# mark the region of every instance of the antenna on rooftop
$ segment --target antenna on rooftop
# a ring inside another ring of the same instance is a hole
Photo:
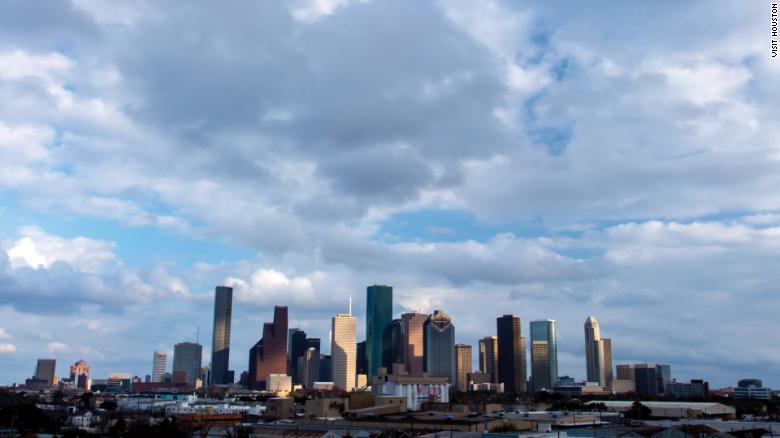
[[[352,298],[350,295],[349,300],[349,315],[352,316]]]
[[[199,325],[196,325],[196,344],[199,344]]]

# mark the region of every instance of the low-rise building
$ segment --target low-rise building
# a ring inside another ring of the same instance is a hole
[[[701,417],[730,419],[736,417],[736,411],[734,407],[712,402],[678,402],[656,401],[643,401],[642,404],[651,410],[651,416],[659,418],[697,418]],[[603,403],[607,408],[608,412],[625,412],[631,409],[634,401],[594,401],[593,403]]]
[[[286,419],[292,417],[294,414],[294,402],[292,398],[288,397],[275,397],[267,399],[266,403],[266,410],[265,414],[268,419]]]
[[[449,403],[450,384],[448,376],[430,376],[423,374],[422,376],[394,375],[380,374],[373,379],[372,384],[372,392],[377,395],[402,397],[406,399],[406,405],[409,410],[416,411],[420,409],[421,403],[431,401],[445,403]]]

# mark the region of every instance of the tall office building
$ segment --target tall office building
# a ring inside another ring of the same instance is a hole
[[[319,381],[320,375],[320,352],[318,348],[309,347],[299,359],[299,368],[300,380],[303,387],[308,389],[313,388],[314,382]]]
[[[83,360],[79,360],[70,367],[70,379],[74,384],[78,388],[84,390],[88,390],[89,382],[90,368],[88,364]]]
[[[455,344],[456,364],[456,387],[457,391],[464,392],[468,391],[468,375],[472,373],[472,346],[464,344]]]
[[[391,344],[392,348],[391,363],[391,367],[387,372],[392,372],[396,364],[404,364],[405,338],[403,330],[402,319],[394,319],[391,324]]]
[[[456,380],[455,335],[455,328],[449,315],[440,310],[435,310],[433,314],[429,316],[424,325],[424,369],[430,376],[445,376],[449,377],[449,382],[454,385]]]
[[[320,338],[307,338],[306,341],[306,348],[314,348],[319,351],[321,351],[321,342]]]
[[[249,361],[249,385],[251,389],[265,389],[269,374],[287,374],[287,350],[288,310],[286,306],[275,306],[273,319],[273,323],[264,323],[262,337],[250,350]]]
[[[331,356],[332,380],[335,386],[345,391],[350,391],[354,389],[356,381],[356,318],[347,314],[339,314],[332,318],[332,333]]]
[[[524,339],[521,334],[521,318],[509,314],[501,317],[497,318],[498,369],[499,382],[504,384],[504,391],[510,393],[524,393],[526,389],[526,371],[527,367],[526,363],[525,344]]]
[[[499,383],[498,378],[498,371],[497,367],[498,357],[498,351],[497,336],[489,336],[479,340],[479,368],[481,372],[490,376],[490,381],[493,383]]]
[[[531,367],[532,375],[531,379],[534,393],[544,390],[551,391],[554,386],[558,381],[557,343],[556,320],[547,319],[549,320],[533,321],[530,324],[531,350]]]
[[[320,368],[319,377],[318,381],[327,382],[333,382],[332,365],[332,356],[328,355],[320,354]]]
[[[292,376],[294,383],[301,383],[299,379],[300,377],[298,371],[298,359],[303,356],[307,348],[307,336],[305,331],[298,329],[290,335],[290,339],[289,343],[290,347],[289,356],[290,360],[289,375]]]
[[[392,358],[392,336],[391,332],[392,314],[392,287],[381,285],[367,286],[366,338],[366,348],[368,363],[368,374],[369,380],[376,375],[379,368],[384,367],[391,370]]]
[[[210,373],[210,384],[226,384],[233,383],[229,375],[229,357],[232,311],[232,304],[233,288],[224,286],[216,286],[215,291],[213,326],[212,351]]]
[[[589,316],[584,324],[587,380],[590,382],[598,382],[600,386],[611,387],[613,378],[611,339],[602,339],[600,335],[600,330],[598,322],[594,316]]]
[[[155,351],[153,354],[153,368],[151,378],[152,382],[163,382],[163,376],[165,375],[167,366],[167,353],[165,352]]]
[[[413,376],[421,375],[424,369],[424,325],[429,315],[415,312],[407,313],[401,315],[401,320],[403,328],[405,340],[404,363],[409,374]]]
[[[56,359],[38,359],[36,365],[34,379],[40,381],[41,383],[45,382],[45,385],[49,386],[54,385],[55,380],[56,366]]]
[[[356,374],[367,374],[368,370],[368,364],[366,348],[366,341],[362,341],[356,344],[356,355],[357,353],[356,362]]]
[[[172,372],[175,376],[184,376],[183,379],[190,388],[195,387],[196,380],[200,377],[200,373],[202,361],[202,347],[200,344],[188,342],[175,344],[174,349]]]

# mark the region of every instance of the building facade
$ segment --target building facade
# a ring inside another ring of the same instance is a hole
[[[293,377],[293,383],[301,383],[298,368],[298,362],[307,349],[307,335],[305,331],[298,329],[291,334],[289,343],[290,347],[289,355],[290,359],[289,370],[289,375]]]
[[[172,372],[175,376],[182,376],[188,387],[194,388],[197,380],[199,379],[202,360],[202,347],[200,344],[188,342],[179,343],[174,346],[174,352]]]
[[[456,366],[456,372],[455,387],[457,391],[464,392],[469,391],[469,377],[472,372],[472,346],[465,344],[455,344]]]
[[[332,376],[332,380],[335,386],[345,391],[351,391],[355,388],[356,376],[356,318],[347,314],[337,314],[332,320],[331,368]]]
[[[357,356],[356,361],[356,374],[367,374],[368,370],[368,364],[366,348],[366,341],[362,341],[356,344],[356,352]]]
[[[424,325],[428,318],[428,315],[415,312],[401,314],[401,319],[404,332],[404,342],[405,346],[404,351],[404,362],[408,373],[413,376],[417,375],[421,375],[424,369]]]
[[[287,374],[287,341],[288,319],[288,310],[286,306],[275,306],[274,310],[273,323],[264,323],[262,338],[250,349],[249,366],[249,386],[253,389],[265,389],[269,374]]]
[[[594,316],[589,316],[584,324],[587,380],[590,382],[596,382],[605,387],[611,387],[613,376],[611,339],[605,338],[601,338],[599,324]]]
[[[41,382],[41,383],[45,382],[45,385],[50,386],[55,384],[56,368],[56,359],[38,359],[36,365],[34,379]]]
[[[526,390],[527,370],[525,348],[525,339],[521,333],[521,321],[519,317],[512,315],[505,315],[497,319],[498,371],[499,382],[504,384],[504,391],[510,393],[524,393]]]
[[[455,328],[449,315],[440,310],[434,310],[434,313],[429,316],[424,325],[424,371],[431,376],[448,376],[450,384],[454,384],[456,376],[455,351]]]
[[[305,352],[303,356],[299,360],[300,365],[299,367],[299,371],[301,383],[305,388],[309,389],[313,388],[314,382],[319,381],[320,369],[320,353],[318,348],[310,347]]]
[[[70,367],[70,379],[77,389],[88,390],[89,388],[89,382],[90,368],[88,364],[83,360],[79,360]]]
[[[497,336],[489,336],[479,340],[479,366],[480,372],[490,376],[490,383],[498,383],[498,372],[497,368],[498,356],[498,351]]]
[[[163,376],[165,375],[167,366],[167,352],[155,351],[153,354],[153,367],[151,377],[151,382],[163,382]]]
[[[210,375],[211,381],[206,383],[217,384],[223,384],[234,383],[229,378],[229,356],[232,314],[232,304],[233,288],[224,286],[216,286],[215,290],[212,341],[212,346]]]
[[[530,324],[530,330],[532,385],[534,393],[540,392],[544,390],[551,391],[558,381],[557,342],[556,320],[547,319],[549,320],[533,321]]]
[[[403,330],[402,319],[393,319],[391,325],[391,347],[392,345],[391,364],[389,370],[392,371],[398,364],[403,365],[405,362],[405,336]]]
[[[369,377],[376,375],[379,368],[384,367],[391,369],[392,359],[392,336],[391,332],[392,314],[392,287],[384,285],[375,285],[367,287],[366,335],[366,349]]]

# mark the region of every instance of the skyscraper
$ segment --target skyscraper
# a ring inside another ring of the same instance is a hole
[[[423,333],[424,337],[424,370],[432,376],[445,376],[449,377],[449,382],[454,385],[456,376],[455,349],[455,328],[449,315],[440,310],[434,310],[433,314],[429,316],[424,325]]]
[[[493,383],[499,383],[498,378],[497,361],[498,363],[498,351],[497,336],[489,336],[479,340],[479,366],[480,372],[490,375],[490,381]]]
[[[350,391],[354,389],[356,381],[356,318],[347,314],[339,314],[333,317],[332,322],[331,366],[332,372],[332,380],[335,386],[345,391]]]
[[[613,376],[611,339],[601,339],[599,324],[594,316],[589,316],[584,324],[587,380],[593,382],[597,382],[602,386],[611,387]]]
[[[289,373],[292,377],[294,383],[301,383],[298,371],[298,359],[303,356],[307,348],[307,336],[305,331],[298,329],[290,335],[290,339],[289,343],[290,347],[289,355],[290,359],[290,371]]]
[[[356,344],[356,374],[367,374],[368,370],[368,365],[366,349],[366,341],[362,341]]]
[[[549,320],[533,321],[530,324],[531,346],[531,364],[533,391],[538,392],[545,390],[551,391],[558,380],[557,345],[557,341],[556,320],[547,319]]]
[[[510,393],[521,393],[525,392],[526,386],[526,360],[524,339],[521,334],[521,322],[520,318],[509,314],[501,317],[497,318],[498,369],[499,382],[504,383],[504,391]]]
[[[78,389],[88,390],[90,369],[89,365],[83,360],[79,360],[70,367],[70,379],[75,385]]]
[[[217,286],[215,290],[212,349],[210,374],[211,378],[211,384],[225,384],[232,383],[229,378],[229,357],[231,326],[232,312],[232,302],[233,288],[224,286]]]
[[[464,344],[455,344],[456,364],[456,387],[457,391],[464,392],[468,391],[468,376],[472,371],[472,346]]]
[[[188,342],[175,344],[174,349],[174,354],[172,372],[175,376],[178,373],[183,373],[184,379],[189,387],[194,387],[197,379],[200,377],[200,372],[202,360],[202,347],[200,344]]]
[[[421,375],[424,369],[424,325],[429,315],[415,312],[411,313],[406,313],[401,315],[401,319],[403,327],[405,340],[404,362],[407,370],[411,376]]]
[[[151,378],[152,382],[163,382],[163,377],[166,372],[167,362],[167,353],[165,352],[156,351],[153,355],[153,368]]]
[[[273,319],[273,323],[264,323],[262,337],[250,350],[249,361],[249,386],[253,389],[265,389],[269,374],[287,374],[287,350],[288,310],[286,306],[275,306]]]
[[[392,372],[395,365],[398,364],[404,364],[405,350],[405,337],[403,329],[402,320],[400,319],[393,319],[391,325],[391,344],[392,348],[391,363],[391,367],[387,372]]]
[[[381,285],[367,286],[366,338],[366,345],[368,364],[368,374],[369,380],[376,375],[379,367],[391,368],[392,360],[392,337],[391,333],[392,313],[392,287]]]
[[[320,353],[318,348],[309,347],[299,359],[301,365],[299,370],[301,375],[301,383],[304,387],[309,389],[313,387],[313,383],[319,379],[320,373]]]
[[[34,378],[42,382],[49,386],[54,385],[55,376],[56,368],[56,359],[38,359],[36,364],[36,368]]]

